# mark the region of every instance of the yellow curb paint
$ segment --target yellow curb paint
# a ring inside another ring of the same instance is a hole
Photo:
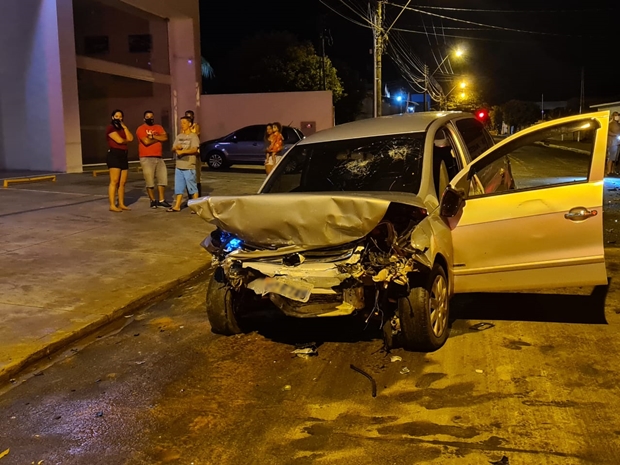
[[[3,187],[6,188],[10,185],[8,184],[16,183],[31,182],[44,181],[51,180],[52,182],[56,182],[56,175],[46,175],[48,176],[43,176],[29,177],[19,178],[5,179],[3,183]]]

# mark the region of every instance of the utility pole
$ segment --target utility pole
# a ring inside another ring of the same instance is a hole
[[[423,96],[424,100],[424,111],[429,111],[427,100],[428,90],[430,81],[429,70],[428,65],[424,64],[424,92]]]
[[[579,114],[582,114],[582,111],[585,104],[585,76],[584,67],[582,67],[581,70],[581,88],[580,99]]]
[[[374,117],[378,117],[382,116],[382,68],[383,38],[383,31],[382,27],[383,21],[383,0],[378,1],[373,30],[374,32],[374,60],[375,64],[374,69]]]
[[[321,71],[322,85],[322,89],[326,91],[326,76],[325,55],[325,30],[324,28],[321,32],[320,36],[322,49]]]

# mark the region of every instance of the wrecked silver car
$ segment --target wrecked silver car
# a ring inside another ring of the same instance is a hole
[[[531,169],[523,185],[511,170],[511,157],[534,149],[538,158],[548,145],[535,143],[538,136],[545,141],[556,127],[525,130],[522,145],[517,135],[493,147],[493,141],[480,122],[467,113],[426,113],[353,122],[314,134],[291,148],[255,195],[228,197],[208,197],[189,202],[192,209],[216,228],[202,245],[212,254],[215,269],[207,292],[207,311],[213,332],[230,335],[241,332],[240,317],[254,308],[254,302],[270,302],[286,315],[302,318],[352,315],[379,320],[387,347],[402,346],[411,350],[433,351],[445,344],[449,331],[449,299],[454,292],[503,291],[571,285],[579,258],[567,251],[563,270],[556,246],[547,265],[539,260],[529,264],[510,252],[542,244],[561,244],[566,228],[544,229],[528,236],[527,221],[542,214],[564,215],[564,195],[556,195],[554,181],[545,180],[538,190],[532,187]],[[596,261],[590,254],[599,247],[602,258],[602,241],[591,235],[583,260],[593,284],[605,278],[604,259]],[[596,179],[600,170],[589,169],[588,206],[602,201],[602,189]],[[604,119],[585,115],[557,121],[571,129],[587,121],[600,127]],[[508,197],[525,193],[538,210],[526,211]],[[595,215],[587,231],[603,228]],[[594,168],[600,157],[593,144],[591,162]],[[493,229],[493,237],[486,237],[480,227]],[[503,244],[507,240],[514,243],[508,252]],[[546,265],[553,273],[543,275]],[[548,156],[562,157],[557,150]],[[555,202],[543,201],[553,195]]]

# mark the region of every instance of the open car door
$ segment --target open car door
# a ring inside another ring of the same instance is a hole
[[[446,215],[452,230],[453,252],[453,288],[455,293],[505,291],[607,284],[603,240],[603,203],[604,173],[609,117],[608,111],[559,119],[533,126],[498,144],[479,157],[454,178],[449,188],[453,196],[444,196],[444,201],[453,203],[456,192],[461,197],[460,206]],[[451,210],[442,207],[442,212]]]

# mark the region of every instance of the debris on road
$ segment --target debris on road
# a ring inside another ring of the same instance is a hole
[[[290,391],[292,389],[291,385],[285,385],[282,390],[285,391]]]
[[[372,398],[376,397],[377,392],[376,383],[373,377],[364,371],[352,364],[350,364],[350,368],[355,371],[361,374],[371,381],[372,389]]]
[[[478,331],[483,331],[494,327],[495,325],[491,323],[486,322],[482,322],[473,325],[468,329]]]
[[[495,465],[509,465],[509,460],[507,456],[503,456],[499,461],[493,461],[489,462],[490,464]]]
[[[303,358],[307,358],[311,356],[318,356],[318,348],[315,342],[311,343],[295,345],[296,349],[290,353],[295,354],[299,357]]]
[[[96,413],[96,417],[103,417],[103,412],[101,411]]]
[[[400,361],[402,361],[402,357],[398,356],[391,356],[391,359],[390,359],[392,363]]]
[[[10,450],[11,449],[6,449],[6,450],[0,453],[0,459],[1,459],[9,454]]]
[[[479,369],[474,370],[477,372],[475,373],[482,374],[483,372],[483,370]]]
[[[400,374],[406,374],[410,373],[410,371],[407,367],[403,367],[400,371]]]
[[[145,361],[139,361],[135,362],[136,363],[134,364],[141,365],[147,362]]]

